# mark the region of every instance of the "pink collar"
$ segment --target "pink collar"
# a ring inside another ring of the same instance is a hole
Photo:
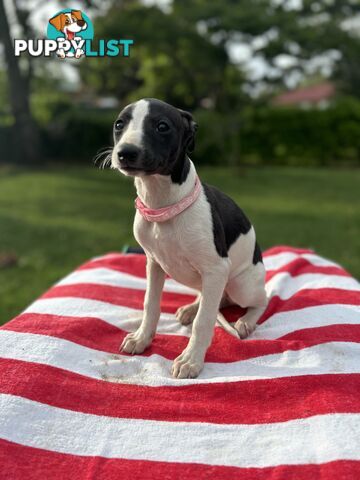
[[[165,207],[157,209],[153,209],[149,208],[143,203],[139,197],[136,198],[135,203],[135,207],[145,220],[152,222],[164,222],[173,218],[182,212],[193,204],[197,199],[199,195],[201,190],[201,185],[199,179],[197,175],[195,182],[194,188],[188,195],[178,202],[172,205]]]

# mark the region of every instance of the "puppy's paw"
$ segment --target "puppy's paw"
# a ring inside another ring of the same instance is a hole
[[[243,339],[247,338],[255,329],[256,327],[256,323],[255,325],[251,324],[245,320],[241,320],[243,319],[241,318],[235,323],[234,327],[237,331],[240,338]]]
[[[77,58],[77,59],[81,57],[83,54],[84,56],[84,50],[80,49],[78,49],[75,54],[75,58]]]
[[[180,307],[176,312],[176,317],[179,322],[183,325],[188,325],[192,323],[197,313],[198,309],[198,304],[191,304]]]
[[[197,355],[190,351],[183,350],[185,351],[178,357],[174,361],[172,368],[172,376],[175,378],[196,378],[202,370],[204,365],[204,361]]]
[[[151,344],[152,338],[147,336],[142,332],[142,331],[138,330],[134,332],[127,335],[124,339],[120,347],[120,351],[122,351],[131,354],[140,354]]]

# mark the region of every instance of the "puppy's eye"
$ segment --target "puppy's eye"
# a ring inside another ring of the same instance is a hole
[[[124,121],[120,119],[115,122],[115,130],[119,131],[123,130],[124,126]]]
[[[157,126],[156,128],[158,132],[162,133],[166,132],[170,129],[169,125],[165,122],[164,121],[160,121]]]

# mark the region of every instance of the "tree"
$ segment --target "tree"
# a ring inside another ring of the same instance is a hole
[[[105,92],[114,94],[124,103],[140,97],[152,96],[161,98],[182,108],[193,109],[204,103],[220,108],[227,103],[234,105],[234,99],[241,96],[242,77],[240,71],[231,65],[226,51],[222,45],[216,45],[198,33],[196,26],[171,13],[166,13],[156,7],[147,7],[138,2],[128,2],[119,7],[116,3],[105,16],[96,18],[94,28],[97,36],[101,38],[118,38],[121,31],[121,38],[135,38],[135,43],[130,58],[95,58],[81,63],[80,71],[84,83],[100,94]]]
[[[214,42],[209,38],[199,33],[196,23],[172,12],[165,12],[155,6],[148,7],[137,1],[133,1],[122,5],[115,4],[105,16],[96,18],[94,28],[97,36],[101,38],[117,38],[121,32],[121,38],[135,38],[135,44],[130,58],[98,59],[82,62],[80,68],[81,75],[84,83],[100,95],[105,92],[114,94],[124,104],[142,97],[157,97],[183,109],[194,110],[203,108],[225,113],[219,129],[238,132],[240,127],[238,113],[242,105],[248,100],[242,91],[242,87],[244,78],[238,66],[232,65],[224,44]],[[227,145],[228,154],[226,160],[230,164],[237,164],[240,153],[239,135],[232,135],[233,142]],[[199,118],[204,116],[199,111]]]
[[[201,26],[203,35],[215,42],[227,45],[241,41],[251,47],[252,55],[268,61],[268,68],[264,79],[269,83],[282,85],[295,73],[300,78],[307,75],[310,62],[317,56],[322,55],[330,57],[330,52],[339,51],[339,59],[334,63],[331,74],[333,79],[339,81],[339,89],[360,97],[360,70],[358,60],[358,54],[360,46],[360,39],[357,28],[352,29],[346,24],[360,13],[360,3],[356,0],[302,0],[302,2],[290,2],[286,0],[255,0],[251,2],[244,0],[213,0],[209,2],[205,0],[173,0],[173,12],[189,22]],[[292,60],[286,67],[280,67],[278,62],[280,54]]]
[[[20,69],[18,58],[14,56],[12,42],[6,9],[5,10],[4,0],[0,0],[0,37],[4,45],[5,58],[7,66],[8,83],[10,92],[10,102],[15,121],[17,140],[14,144],[16,151],[18,161],[25,163],[36,163],[39,159],[39,133],[35,123],[30,113],[29,98],[30,96],[29,83],[22,73]]]

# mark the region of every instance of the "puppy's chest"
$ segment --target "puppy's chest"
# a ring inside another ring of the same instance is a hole
[[[134,224],[134,234],[136,239],[140,244],[161,266],[166,273],[178,281],[194,288],[198,288],[200,276],[198,272],[193,266],[191,249],[192,240],[187,232],[182,229],[174,222],[155,223],[146,221],[141,218],[136,217]]]

